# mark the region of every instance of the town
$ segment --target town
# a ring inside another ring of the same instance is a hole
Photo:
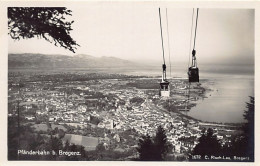
[[[82,145],[86,151],[94,151],[100,145],[118,152],[128,152],[127,158],[135,157],[137,153],[135,149],[138,145],[138,141],[141,136],[147,134],[154,137],[157,126],[161,126],[166,130],[167,139],[173,147],[172,154],[186,157],[196,145],[201,134],[204,129],[209,127],[213,128],[215,133],[222,144],[228,145],[232,137],[236,132],[237,127],[231,125],[206,123],[188,116],[187,111],[196,105],[197,101],[203,99],[211,89],[204,85],[208,84],[207,80],[203,80],[199,83],[189,86],[187,80],[179,78],[170,79],[171,95],[168,99],[159,97],[158,84],[160,78],[152,77],[129,76],[117,74],[103,74],[99,73],[85,74],[39,74],[35,75],[31,74],[11,73],[10,71],[8,85],[8,117],[18,117],[20,125],[26,124],[33,128],[35,133],[48,134],[48,130],[55,130],[62,131],[63,135],[62,139],[63,143],[68,142],[71,144]]]

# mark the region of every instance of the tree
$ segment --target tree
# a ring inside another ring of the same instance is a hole
[[[247,143],[245,151],[246,155],[248,155],[253,161],[254,155],[254,122],[255,124],[254,117],[255,107],[254,103],[255,103],[254,99],[255,98],[250,96],[250,101],[251,102],[247,103],[247,110],[244,111],[244,119],[248,121],[247,122],[244,126],[245,140]]]
[[[230,153],[228,154],[233,155],[240,156],[249,157],[249,161],[254,161],[254,119],[255,106],[254,105],[254,97],[251,97],[250,95],[250,100],[249,104],[247,101],[247,110],[244,111],[244,118],[247,122],[243,125],[242,130],[243,130],[243,134],[237,137],[232,141],[232,145],[230,149],[229,148]]]
[[[18,155],[18,150],[29,150],[27,151],[33,150],[37,150],[42,147],[45,142],[44,143],[44,139],[39,133],[34,135],[33,130],[29,125],[21,125],[18,133],[17,121],[16,117],[8,117],[8,160],[36,160],[40,157],[39,156],[29,155]],[[45,147],[44,150],[47,150]]]
[[[144,101],[144,99],[140,97],[134,97],[129,100],[131,102],[129,103],[138,104],[142,104]]]
[[[17,40],[37,37],[39,38],[43,38],[49,42],[55,44],[55,46],[59,46],[68,49],[74,53],[77,46],[79,46],[76,41],[72,39],[70,35],[70,31],[72,30],[71,26],[74,21],[66,21],[66,16],[71,16],[72,11],[67,9],[64,7],[8,7],[8,28],[9,32],[8,33],[12,39]]]
[[[157,132],[155,138],[154,136],[155,156],[155,160],[158,161],[164,160],[166,155],[169,150],[169,146],[170,147],[167,142],[167,137],[165,133],[165,130],[160,126],[157,128]]]
[[[104,143],[99,143],[96,147],[96,151],[101,152],[105,151],[106,150],[103,144]]]
[[[199,137],[199,142],[195,147],[192,152],[192,155],[201,155],[201,160],[205,160],[205,157],[206,155],[209,156],[213,155],[216,156],[221,154],[221,145],[217,139],[218,138],[214,135],[213,134],[213,129],[209,128],[205,134],[204,132],[200,138]]]
[[[139,148],[138,146],[137,150],[139,154],[139,159],[142,161],[153,161],[154,159],[154,153],[153,155],[154,150],[153,143],[151,137],[149,135],[145,135],[144,137],[143,135],[141,139],[139,139]]]
[[[170,145],[167,140],[166,133],[165,135],[165,131],[160,125],[157,129],[157,130],[156,134],[154,138],[152,138],[148,135],[144,136],[143,135],[141,139],[139,139],[139,146],[137,149],[137,150],[139,153],[139,159],[142,161],[160,161],[165,160],[165,157],[167,153],[170,149],[171,151]]]
[[[71,144],[73,145],[70,145],[69,151],[76,152],[77,150],[77,146],[75,144]],[[71,155],[73,156],[67,156],[69,157],[69,161],[75,161],[79,160],[77,156]]]
[[[16,121],[14,117],[8,117],[8,160],[17,160],[18,158],[17,152],[19,148],[18,131],[16,124]]]
[[[250,95],[250,102],[245,104],[247,104],[247,110],[245,110],[243,115],[245,120],[247,120],[247,122],[244,126],[243,129],[244,127],[244,132],[247,137],[251,137],[254,138],[254,97],[251,97]]]
[[[169,100],[167,100],[167,101],[163,103],[163,108],[164,108],[170,112],[174,112],[178,111],[177,107],[175,106],[174,102],[173,102]]]
[[[99,118],[94,116],[90,116],[90,123],[97,125],[100,123],[100,119]]]
[[[70,150],[69,149],[70,144],[68,140],[66,140],[63,150],[66,151]]]
[[[64,138],[65,134],[64,130],[60,129],[58,131],[58,135],[59,139],[60,139]]]

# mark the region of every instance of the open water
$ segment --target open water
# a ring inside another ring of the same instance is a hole
[[[207,98],[202,99],[198,101],[197,105],[190,110],[187,114],[190,116],[200,120],[211,122],[236,123],[245,122],[243,114],[246,109],[246,103],[250,100],[249,96],[254,96],[254,65],[239,65],[235,66],[225,65],[201,65],[199,69],[200,69],[200,79],[207,79],[209,88],[213,90],[206,93]],[[138,71],[129,71],[125,73],[135,75],[160,76],[161,75],[161,71],[160,67],[149,68]],[[176,66],[172,68],[171,75],[172,77],[187,78],[186,68]],[[168,67],[167,75],[170,76]]]

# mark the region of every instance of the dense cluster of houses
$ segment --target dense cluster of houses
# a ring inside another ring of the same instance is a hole
[[[115,130],[118,132],[130,129],[134,129],[141,135],[145,134],[154,135],[158,126],[160,125],[167,131],[166,134],[169,141],[174,147],[174,152],[180,153],[191,150],[197,143],[198,138],[201,136],[201,130],[197,121],[189,119],[184,122],[182,117],[176,114],[173,116],[168,112],[163,111],[161,107],[155,105],[145,92],[142,90],[131,87],[127,88],[118,88],[119,84],[122,85],[123,83],[116,80],[108,81],[110,80],[100,80],[98,85],[87,86],[76,83],[70,85],[70,88],[76,90],[81,93],[69,93],[59,90],[64,87],[57,87],[56,90],[43,90],[42,84],[32,83],[31,88],[26,88],[19,92],[9,89],[9,101],[15,100],[16,96],[19,95],[23,100],[18,104],[25,111],[33,109],[33,105],[36,105],[34,116],[30,115],[24,116],[28,120],[34,120],[35,117],[40,116],[47,116],[50,123],[56,121],[69,124],[72,123],[80,124],[84,126],[90,123],[91,117],[97,117],[100,121],[97,125],[98,128],[105,128],[111,130]],[[144,99],[144,102],[138,104],[129,102],[132,97],[138,97]],[[94,140],[93,146],[100,142],[91,138],[77,136],[75,139],[79,138],[85,142],[84,140]],[[185,88],[182,82],[178,82],[174,86],[177,88]],[[90,96],[96,92],[101,94],[102,98]],[[194,138],[194,141],[185,141],[185,138]],[[68,139],[74,140],[74,137],[67,135]],[[113,96],[111,101],[108,98],[109,94]],[[116,140],[120,141],[120,137],[118,135]],[[218,136],[219,139],[223,139],[223,136]],[[158,95],[154,97],[158,99]]]

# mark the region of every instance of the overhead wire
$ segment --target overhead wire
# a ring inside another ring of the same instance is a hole
[[[190,38],[190,42],[189,55],[188,53],[189,57],[188,68],[189,68],[190,63],[190,59],[191,55],[190,57],[191,52],[192,42],[192,33],[193,35],[192,31],[193,33],[192,29],[193,31],[194,16],[194,9],[193,7],[192,18],[191,29]],[[187,114],[187,113],[189,105],[190,91],[190,82],[188,82],[187,97],[186,108],[185,112],[186,110],[186,116]]]
[[[160,25],[161,35],[162,45],[163,57],[163,61],[165,65],[164,49],[163,38],[162,29],[161,16],[160,9],[159,7],[159,13]]]
[[[194,41],[194,45],[193,49],[195,50],[195,44],[196,38],[197,26],[198,18],[198,14],[199,8],[197,8],[197,14],[196,21],[195,32]]]
[[[191,30],[190,37],[190,42],[189,55],[188,53],[189,57],[188,67],[189,69],[190,62],[190,58],[192,43],[192,34],[193,30],[192,32],[193,27],[193,23],[194,13],[194,9],[193,7],[192,18]]]
[[[170,71],[170,77],[171,75],[171,60],[170,53],[171,55],[170,50],[170,43],[169,34],[168,21],[168,16],[167,7],[166,9],[166,14],[167,28],[168,42],[168,49],[169,57]]]

